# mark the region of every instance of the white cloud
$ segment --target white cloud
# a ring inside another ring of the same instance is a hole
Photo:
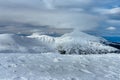
[[[116,28],[116,27],[111,26],[105,29],[110,30],[112,31],[117,29]]]
[[[94,8],[93,11],[96,12],[100,13],[101,14],[109,14],[120,15],[120,7],[116,7],[116,8],[107,9],[103,8]]]
[[[54,9],[55,8],[53,4],[53,1],[55,0],[42,0],[47,9]]]
[[[119,14],[120,16],[120,7],[115,7],[117,8],[110,9],[109,12],[111,14]]]

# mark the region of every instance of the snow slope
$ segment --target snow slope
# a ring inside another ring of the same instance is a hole
[[[62,55],[53,53],[39,54],[18,54],[15,53],[7,55],[5,54],[0,54],[0,80],[120,80],[120,55],[118,54],[113,54],[95,55]]]

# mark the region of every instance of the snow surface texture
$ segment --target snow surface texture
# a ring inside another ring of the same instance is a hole
[[[7,54],[0,54],[0,80],[120,80],[120,56],[119,54],[115,54],[93,55],[61,55],[56,53],[36,54],[18,54],[14,53],[16,54],[5,55]]]

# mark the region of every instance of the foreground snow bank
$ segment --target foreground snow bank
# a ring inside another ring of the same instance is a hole
[[[119,54],[115,54],[97,55],[61,55],[53,53],[48,53],[46,54],[12,54],[8,55],[4,54],[0,54],[0,80],[120,80],[120,56]]]

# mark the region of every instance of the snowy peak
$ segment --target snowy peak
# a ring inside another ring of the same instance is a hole
[[[72,37],[74,39],[78,39],[80,42],[80,40],[83,41],[83,40],[88,41],[99,42],[103,41],[104,43],[106,40],[100,37],[95,37],[97,36],[90,35],[86,33],[77,31],[75,33],[75,31],[71,33],[68,33],[62,36],[63,38],[66,37]]]
[[[55,41],[54,37],[51,37],[46,35],[42,35],[38,33],[34,33],[30,36],[26,36],[29,38],[40,39],[38,40],[46,44],[50,43],[49,44],[51,43],[51,45],[54,41],[55,43]]]
[[[77,35],[73,33],[63,35],[63,36],[56,39],[56,46],[59,52],[63,54],[95,54],[108,53],[116,51],[117,49],[107,45],[106,45],[102,43],[107,41],[101,38],[89,35],[85,33],[79,32],[79,35],[77,32]]]

